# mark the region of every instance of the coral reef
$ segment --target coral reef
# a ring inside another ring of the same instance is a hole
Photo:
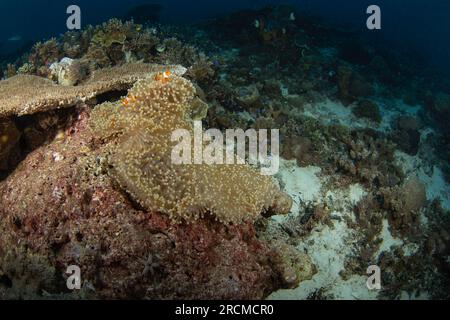
[[[63,58],[75,60],[90,72],[108,67],[119,66],[125,63],[155,63],[181,65],[188,69],[190,77],[197,81],[211,81],[215,72],[213,64],[207,56],[191,45],[187,45],[173,37],[160,38],[155,28],[146,28],[142,25],[129,21],[124,22],[114,18],[98,26],[88,26],[85,30],[78,32],[69,31],[57,39],[53,38],[43,43],[39,43],[34,46],[26,59],[19,59],[15,64],[11,64],[5,73],[8,78],[14,76],[19,69],[21,74],[28,74],[50,78],[54,77],[55,69],[62,69],[57,65]]]
[[[0,61],[0,73],[7,79],[0,84],[0,298],[43,298],[254,299],[267,298],[334,299],[397,299],[428,298],[449,299],[449,186],[450,177],[449,80],[433,76],[408,54],[374,46],[348,31],[338,30],[285,6],[275,6],[245,11],[184,27],[144,22],[112,20],[36,44],[29,53],[10,61]],[[244,165],[176,165],[171,161],[172,133],[176,128],[192,136],[194,120],[201,121],[204,128],[280,129],[281,152],[280,173],[273,178],[261,176],[255,167]],[[72,264],[81,265],[84,282],[81,292],[71,293],[65,287],[65,269]],[[372,292],[365,288],[367,266],[378,265],[382,270],[382,290]]]

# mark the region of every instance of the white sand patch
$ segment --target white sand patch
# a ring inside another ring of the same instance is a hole
[[[447,210],[450,210],[450,185],[445,180],[442,170],[437,166],[432,166],[428,165],[418,156],[410,156],[400,151],[396,151],[395,156],[397,165],[401,167],[406,176],[414,175],[420,179],[426,188],[427,200],[431,201],[438,198],[441,199],[442,207]]]
[[[426,174],[424,171],[419,171],[418,176],[422,182],[426,185],[426,192],[428,200],[433,200],[439,198],[441,199],[441,203],[443,208],[450,211],[450,186],[446,182],[444,178],[444,174],[440,168],[434,165],[433,170],[431,175]]]
[[[338,124],[346,126],[352,128],[364,128],[368,126],[365,122],[361,121],[353,115],[350,107],[344,106],[341,102],[337,101],[333,101],[329,99],[325,99],[325,100],[318,103],[305,105],[304,111],[304,115],[311,117],[318,120],[322,123],[328,125],[334,124]]]
[[[344,189],[340,189],[328,190],[325,195],[325,199],[327,206],[335,211],[334,215],[341,217],[345,215],[349,217],[354,221],[353,208],[367,193],[364,189],[360,184],[351,184],[348,188]]]
[[[339,274],[345,270],[345,260],[353,256],[360,238],[359,231],[349,228],[343,219],[333,219],[333,228],[326,225],[317,225],[305,239],[296,247],[299,251],[307,253],[318,270],[311,280],[303,281],[297,288],[275,291],[267,299],[306,299],[319,295],[326,298],[360,300],[377,299],[378,290],[369,290],[366,285],[368,275],[362,274],[353,274],[345,281]],[[289,161],[281,160],[279,179],[284,186],[285,191],[291,195],[294,200],[294,205],[290,215],[297,216],[302,205],[310,201],[325,203],[331,211],[330,215],[336,217],[348,217],[354,221],[353,207],[366,196],[367,192],[361,184],[353,184],[344,188],[327,189],[326,181],[330,178],[322,175],[319,167],[309,167],[301,168],[297,166],[295,161]],[[379,250],[373,254],[376,258],[383,252],[389,252],[396,246],[401,246],[406,256],[417,252],[418,248],[414,245],[393,237],[389,230],[389,222],[385,219],[379,237],[382,241]],[[413,157],[407,156],[406,169],[412,172],[424,164]],[[276,217],[272,223],[280,223],[282,218]],[[364,270],[369,266],[364,266]]]
[[[401,239],[393,237],[389,230],[389,223],[387,219],[383,219],[383,226],[379,236],[380,239],[382,239],[382,242],[375,256],[375,257],[379,257],[382,252],[388,252],[392,250],[396,246],[401,246],[403,250],[404,256],[410,256],[414,254],[419,250],[419,245],[412,243],[406,243]]]
[[[382,120],[378,128],[378,129],[386,132],[391,130],[393,125],[394,125],[397,118],[402,115],[405,116],[417,116],[417,114],[422,107],[418,105],[414,106],[409,105],[405,103],[401,100],[395,99],[397,100],[380,100],[374,101],[378,104],[382,118]]]
[[[297,288],[290,290],[280,290],[271,294],[268,299],[278,300],[279,299],[305,299],[321,290],[323,294],[327,297],[338,299],[376,299],[377,292],[369,291],[366,285],[367,277],[360,275],[353,276],[348,280],[343,280],[339,273],[344,270],[346,257],[351,255],[353,245],[355,241],[354,231],[348,228],[344,222],[335,221],[333,229],[326,226],[314,230],[309,238],[296,248],[301,251],[306,251],[317,268],[317,272],[311,280],[304,281]]]
[[[376,254],[376,258],[377,257],[383,252],[389,252],[393,246],[402,246],[404,242],[400,239],[394,238],[391,234],[389,230],[389,224],[386,218],[383,221],[383,226],[379,236],[382,240],[382,242]]]
[[[366,284],[367,275],[353,275],[347,280],[343,280],[339,273],[345,269],[345,260],[352,255],[357,241],[356,231],[349,228],[343,219],[341,220],[334,220],[332,229],[327,225],[318,225],[311,233],[297,248],[300,252],[307,252],[318,271],[311,280],[304,281],[297,288],[288,290],[280,290],[271,294],[267,299],[306,299],[320,290],[325,296],[340,299],[376,299],[377,292],[368,290]],[[284,185],[285,190],[294,198],[294,208],[289,215],[297,215],[302,203],[312,201],[326,202],[332,210],[331,216],[346,216],[353,217],[352,207],[365,196],[366,192],[360,184],[354,184],[342,189],[327,190],[323,196],[326,177],[319,177],[320,168],[314,167],[299,168],[294,161],[283,161],[279,177]]]
[[[312,166],[304,167],[298,167],[295,160],[291,161],[280,159],[280,170],[278,176],[284,186],[284,191],[292,197],[293,201],[293,206],[291,210],[291,214],[298,215],[301,204],[316,201],[321,198],[322,181],[319,177],[322,168]],[[280,217],[274,217],[278,220]]]
[[[334,124],[339,124],[354,129],[361,129],[370,128],[377,131],[387,132],[392,130],[396,119],[402,115],[416,116],[421,107],[422,106],[413,106],[405,104],[402,100],[373,100],[377,104],[382,118],[381,123],[376,123],[366,119],[357,117],[352,113],[352,109],[357,105],[353,104],[346,106],[339,101],[334,101],[326,98],[325,100],[314,104],[307,104],[304,109],[304,115],[318,120],[322,123],[327,125]]]
[[[367,279],[367,275],[352,275],[348,280],[344,281],[344,280],[337,282],[333,288],[329,291],[332,295],[334,299],[341,300],[373,300],[377,299],[378,291],[376,290],[369,290],[366,285]]]
[[[416,156],[412,156],[405,153],[399,150],[396,150],[394,154],[395,160],[395,164],[402,168],[403,173],[407,176],[417,173],[420,170],[427,170],[426,166],[420,158],[420,157]]]
[[[367,195],[367,193],[360,184],[351,184],[349,188],[349,199],[352,204],[355,205],[365,196]]]

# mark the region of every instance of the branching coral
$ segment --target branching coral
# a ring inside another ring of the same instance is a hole
[[[131,103],[122,107],[117,103],[107,103],[96,107],[92,113],[91,122],[92,129],[103,139],[119,135],[117,143],[111,143],[112,148],[110,157],[111,173],[119,183],[137,202],[148,210],[166,213],[175,221],[185,220],[192,221],[201,218],[204,214],[211,213],[220,221],[226,223],[237,223],[254,220],[263,211],[270,210],[276,213],[287,213],[291,206],[291,199],[280,190],[276,182],[270,177],[261,175],[254,169],[246,165],[214,165],[174,164],[171,160],[172,147],[171,134],[175,129],[183,129],[193,132],[192,115],[195,111],[196,89],[189,81],[181,77],[173,76],[169,82],[157,81],[158,77],[139,81],[129,92],[128,96],[133,98]]]

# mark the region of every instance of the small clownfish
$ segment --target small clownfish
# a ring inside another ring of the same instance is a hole
[[[133,95],[132,94],[126,97],[127,98],[122,99],[122,103],[124,106],[128,106],[130,103],[131,102],[136,102],[137,100],[137,98]]]
[[[155,77],[155,80],[162,82],[163,84],[167,84],[170,80],[172,73],[170,70],[168,70],[162,73],[158,73]]]

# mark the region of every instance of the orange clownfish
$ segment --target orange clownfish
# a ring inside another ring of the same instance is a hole
[[[168,70],[162,73],[159,73],[155,76],[155,80],[162,82],[163,84],[167,84],[170,80],[170,78],[172,74],[170,70]]]
[[[130,103],[131,102],[136,102],[137,100],[137,98],[133,95],[132,94],[126,97],[127,98],[122,99],[122,103],[124,106],[128,106]]]

